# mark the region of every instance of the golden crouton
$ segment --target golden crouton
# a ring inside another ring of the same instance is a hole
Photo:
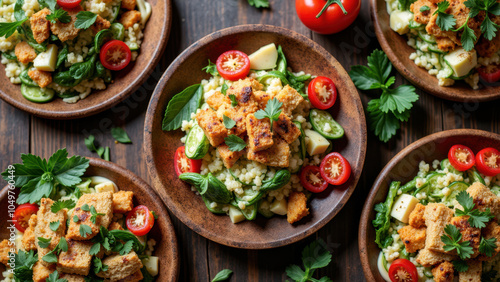
[[[48,39],[50,35],[50,24],[48,20],[46,18],[47,15],[51,14],[51,11],[47,8],[45,8],[32,15],[30,19],[31,28],[32,30],[34,39],[39,43],[41,43]]]
[[[287,214],[287,221],[291,224],[292,224],[300,220],[309,214],[309,210],[307,207],[307,198],[304,193],[300,192],[295,192],[295,191],[290,194],[288,199]]]
[[[265,150],[269,148],[274,144],[273,139],[273,134],[271,131],[271,127],[270,122],[268,118],[261,119],[257,119],[253,114],[249,114],[246,118],[246,127],[248,136],[248,140],[249,148],[255,152]]]
[[[414,15],[414,22],[426,25],[430,20],[430,18],[437,8],[437,2],[439,2],[440,1],[430,0],[419,0],[410,5],[410,10]],[[421,11],[420,9],[425,6],[426,6],[430,8],[430,10]]]
[[[24,63],[22,64],[27,64],[33,61],[37,56],[37,55],[34,48],[30,46],[27,42],[23,41],[22,41],[15,46],[15,54],[19,62]]]
[[[489,208],[491,213],[498,218],[500,218],[500,197],[496,196],[491,190],[484,185],[478,182],[476,182],[467,188],[466,192],[472,197],[476,208],[481,211],[485,211]],[[463,209],[461,205],[457,205],[458,208]]]
[[[89,253],[90,250],[94,242],[88,241],[78,241],[70,239],[67,239],[68,248],[68,252],[61,252],[58,259],[57,266],[57,271],[67,273],[69,274],[88,275],[90,269],[92,256]]]
[[[272,99],[275,96],[272,94],[270,94],[264,91],[259,91],[253,91],[254,97],[259,106],[259,108],[264,109],[266,106],[268,101]]]
[[[131,191],[120,191],[113,194],[113,213],[125,213],[131,211],[133,208],[133,192]]]
[[[237,162],[239,158],[245,154],[245,150],[237,151],[234,152],[228,149],[230,148],[225,144],[222,144],[217,147],[217,151],[219,152],[220,156],[223,161],[225,168],[229,168],[233,167],[236,162]]]
[[[121,224],[115,221],[114,221],[109,225],[108,229],[109,231],[114,230],[124,230],[122,226],[120,225]]]
[[[12,253],[17,253],[17,250],[15,244],[10,241],[6,239],[5,239],[0,242],[0,262],[5,265],[7,265],[9,262],[9,252]]]
[[[454,279],[454,270],[453,265],[450,261],[445,261],[432,269],[432,273],[434,277],[434,281],[437,282],[452,282]]]
[[[49,276],[55,269],[55,265],[46,266],[38,261],[33,266],[33,281],[36,282],[45,282],[46,280]]]
[[[25,231],[22,238],[22,249],[26,251],[35,250],[36,250],[36,246],[35,241],[36,241],[35,232],[35,228],[37,221],[37,216],[36,214],[32,214],[29,220],[29,225],[27,229]]]
[[[269,166],[280,167],[289,167],[290,152],[290,148],[288,144],[281,138],[277,137],[278,138],[274,138],[274,145],[269,149],[257,152],[253,151],[250,147],[248,150],[247,157],[250,161],[251,160],[259,162]]]
[[[126,29],[133,27],[134,24],[139,22],[141,19],[141,14],[140,12],[135,10],[131,10],[124,13],[122,15],[119,21],[124,27]]]
[[[409,217],[409,225],[414,226],[412,227],[418,228],[425,227],[425,220],[424,218],[425,206],[419,203],[418,203],[410,214]]]
[[[41,88],[45,88],[46,87],[52,83],[52,76],[50,72],[42,71],[35,69],[28,71],[28,74],[31,79],[38,84]]]
[[[101,226],[108,227],[111,222],[113,210],[113,192],[101,192],[103,193],[87,194],[82,195],[78,201],[73,212],[73,217],[77,216],[79,220],[76,223],[73,218],[70,220],[70,224],[66,238],[76,240],[88,240],[97,235]],[[87,205],[90,209],[93,205],[97,213],[102,213],[105,215],[100,215],[96,217],[95,222],[92,222],[91,212],[82,210],[82,206]],[[80,226],[87,225],[91,230],[90,234],[86,233],[84,237],[80,232]]]
[[[282,112],[279,116],[278,120],[274,122],[273,127],[274,133],[280,135],[289,145],[299,137],[301,133],[300,129],[296,126],[288,116]]]
[[[37,213],[37,220],[35,228],[35,238],[44,237],[42,238],[51,239],[50,245],[46,248],[39,247],[39,239],[34,240],[37,247],[39,261],[46,266],[50,264],[42,260],[45,255],[56,247],[60,240],[60,238],[64,236],[66,230],[67,210],[63,209],[57,212],[58,213],[53,213],[50,209],[54,201],[48,198],[41,198],[39,209]],[[59,221],[59,228],[55,231],[50,230],[50,222],[56,222]]]
[[[481,261],[473,260],[468,260],[467,263],[469,267],[467,271],[465,272],[459,272],[459,282],[479,282],[481,281],[482,269],[482,263]]]
[[[419,250],[424,248],[425,246],[426,232],[426,228],[415,228],[409,225],[398,230],[398,234],[399,234],[401,239],[405,245],[405,247],[408,253],[414,253]]]
[[[445,261],[450,261],[457,260],[458,256],[432,251],[427,249],[423,249],[418,252],[416,259],[418,263],[425,267],[431,267]]]
[[[212,109],[217,110],[223,105],[229,105],[231,104],[231,100],[226,96],[220,92],[218,91],[216,91],[216,92],[206,99],[206,102]]]
[[[59,279],[66,279],[67,281],[68,282],[84,282],[85,280],[84,276],[72,274],[63,273],[59,273]]]
[[[461,216],[459,217],[453,217],[451,220],[451,224],[455,225],[462,234],[462,238],[461,242],[469,241],[474,253],[472,254],[471,259],[479,255],[479,247],[480,243],[481,229],[472,227],[468,221],[469,216]]]
[[[484,36],[480,39],[478,43],[475,47],[476,51],[478,52],[478,56],[482,57],[486,57],[490,58],[500,50],[500,32],[497,32],[496,35],[491,41],[486,39]]]
[[[95,22],[91,27],[94,32],[94,33],[98,33],[100,31],[105,29],[109,29],[111,25],[111,23],[107,20],[98,15]]]
[[[496,222],[492,221],[486,225],[486,227],[481,230],[482,236],[486,239],[496,238],[496,247],[491,257],[489,257],[485,254],[480,254],[477,259],[483,261],[488,261],[494,258],[499,252],[500,254],[500,227]]]
[[[123,0],[121,4],[121,8],[123,9],[130,10],[134,10],[136,6],[136,0]]]
[[[102,260],[103,265],[107,265],[108,267],[107,271],[102,271],[96,274],[97,276],[114,281],[122,279],[131,275],[138,271],[143,267],[142,263],[137,254],[133,250],[129,254],[121,256],[122,255],[115,255],[107,257]]]
[[[231,105],[224,104],[219,108],[217,112],[219,119],[223,119],[223,115],[225,115],[231,119],[236,122],[236,125],[232,128],[228,130],[228,134],[231,134],[239,136],[246,133],[246,118],[250,113],[248,112],[248,108],[243,107],[231,107]]]
[[[143,277],[144,278],[142,273],[139,269],[139,271],[137,271],[131,275],[128,276],[122,279],[118,280],[118,282],[135,282],[142,281]]]
[[[286,85],[276,96],[277,100],[278,100],[283,103],[283,104],[282,108],[284,113],[291,116],[293,110],[304,100],[302,96],[294,89],[288,85]]]
[[[212,146],[216,147],[221,144],[225,142],[224,138],[228,136],[227,130],[221,121],[218,117],[216,112],[211,109],[206,109],[201,111],[196,115],[196,119],[199,125],[203,130],[209,141]]]
[[[257,111],[259,106],[252,92],[262,89],[262,85],[257,81],[251,78],[245,78],[247,79],[237,81],[232,84],[229,88],[226,93],[228,97],[231,95],[235,95],[236,99],[238,103],[238,107],[242,107],[247,109],[246,112],[251,113]]]
[[[83,11],[82,7],[79,4],[77,7],[70,9],[65,9],[65,11],[67,11],[69,16],[71,16],[71,21],[68,23],[63,23],[59,21],[58,21],[54,24],[50,24],[50,27],[53,34],[57,35],[59,39],[63,42],[74,39],[78,34],[80,30],[80,29],[76,28],[75,25],[76,19],[76,15],[81,11]]]
[[[447,37],[436,37],[436,41],[439,49],[448,52],[453,51],[456,47],[457,46],[456,43]]]
[[[445,252],[443,248],[444,244],[441,239],[441,236],[445,234],[444,229],[446,225],[450,223],[450,221],[453,216],[453,211],[447,207],[443,204],[431,203],[427,205],[424,213],[425,223],[427,227],[427,235],[426,239],[425,248],[433,251],[440,252]]]

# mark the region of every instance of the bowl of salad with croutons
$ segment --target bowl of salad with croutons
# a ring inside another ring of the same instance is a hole
[[[177,243],[174,230],[167,213],[161,202],[156,200],[156,193],[143,181],[129,171],[104,160],[76,156],[68,157],[66,149],[60,149],[47,160],[31,154],[22,154],[22,163],[10,165],[1,175],[8,184],[1,192],[0,199],[2,210],[11,220],[2,224],[0,247],[0,259],[4,281],[89,281],[171,281],[175,281],[178,273]]]
[[[462,129],[446,131],[428,136],[412,144],[396,156],[384,169],[377,179],[364,209],[360,226],[360,252],[366,278],[371,281],[497,281],[500,277],[500,228],[499,224],[500,210],[500,136],[489,132]]]

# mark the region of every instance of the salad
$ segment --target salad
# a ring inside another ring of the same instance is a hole
[[[1,175],[10,184],[20,188],[16,209],[12,216],[17,233],[0,242],[0,261],[8,267],[3,273],[4,281],[153,281],[158,272],[158,257],[152,255],[156,243],[154,239],[146,239],[154,224],[156,214],[143,205],[134,206],[133,202],[134,192],[122,190],[111,180],[100,176],[83,176],[89,164],[89,160],[79,156],[68,158],[66,150],[62,148],[47,160],[31,155],[22,155],[23,164],[13,164]]]
[[[446,0],[440,1],[418,0],[405,1],[401,0],[386,0],[387,10],[390,15],[390,27],[399,34],[408,36],[408,45],[416,50],[410,56],[417,66],[425,68],[429,74],[437,77],[440,86],[451,86],[458,80],[463,80],[474,89],[479,89],[478,85],[480,77],[486,84],[500,81],[500,37],[497,28],[500,23],[500,15],[498,11],[500,5],[497,1],[481,0]]]
[[[382,277],[387,281],[497,281],[500,277],[500,229],[498,222],[500,217],[500,152],[493,148],[485,148],[475,155],[471,149],[463,145],[455,145],[450,148],[447,159],[441,161],[435,160],[431,165],[422,161],[419,165],[419,172],[413,180],[403,185],[396,180],[390,184],[387,200],[375,206],[376,217],[373,223],[376,230],[376,242],[381,250],[378,260],[378,268]]]
[[[192,185],[192,190],[201,196],[208,210],[216,214],[227,214],[233,223],[255,219],[258,213],[267,218],[277,215],[286,215],[289,223],[296,223],[310,213],[307,202],[311,194],[323,192],[330,185],[341,185],[348,180],[351,170],[349,162],[340,154],[332,151],[332,141],[344,136],[344,130],[326,110],[334,106],[337,96],[336,86],[330,78],[320,76],[314,77],[303,72],[294,73],[288,66],[286,58],[281,47],[271,43],[249,55],[237,50],[230,50],[220,55],[215,64],[211,63],[204,69],[211,77],[187,88],[169,101],[162,126],[165,131],[180,129],[187,134],[180,141],[185,144],[177,149],[174,156],[174,168],[180,179]]]
[[[27,100],[37,103],[48,103],[57,96],[67,103],[75,103],[91,94],[92,90],[106,90],[106,85],[113,82],[113,72],[123,69],[136,60],[142,41],[144,27],[151,14],[151,5],[143,0],[0,0],[0,41],[1,63],[5,65],[5,73],[12,83],[21,85],[21,93]]]

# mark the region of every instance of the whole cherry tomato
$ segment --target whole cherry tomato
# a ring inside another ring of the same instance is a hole
[[[298,16],[304,25],[313,31],[322,34],[330,34],[337,33],[345,29],[353,23],[359,13],[361,5],[361,0],[296,0],[295,5]]]
[[[488,66],[479,68],[478,72],[481,78],[485,81],[489,83],[493,83],[499,81],[500,79],[500,66],[496,64],[493,64]]]

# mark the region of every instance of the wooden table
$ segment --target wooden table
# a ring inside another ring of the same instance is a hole
[[[361,13],[355,23],[346,30],[338,34],[327,36],[315,34],[302,25],[295,13],[294,0],[271,0],[271,10],[259,10],[249,6],[245,0],[174,0],[172,30],[164,57],[149,80],[126,101],[98,115],[80,120],[66,121],[45,120],[31,116],[12,107],[0,100],[0,153],[0,167],[3,171],[10,163],[19,162],[21,153],[31,153],[47,157],[60,148],[66,147],[71,155],[94,156],[84,145],[84,138],[93,133],[101,146],[109,146],[111,150],[111,161],[127,168],[149,181],[144,155],[142,151],[144,119],[150,96],[161,74],[178,54],[201,37],[220,29],[240,24],[258,23],[275,25],[292,29],[311,38],[329,50],[347,70],[354,64],[366,64],[366,57],[374,48],[379,48],[370,19],[368,2],[363,0]],[[210,281],[220,269],[228,268],[235,271],[230,281],[284,281],[287,277],[284,270],[288,264],[301,264],[301,251],[306,244],[318,237],[324,239],[333,253],[333,261],[328,267],[318,272],[319,277],[326,275],[336,281],[365,281],[359,258],[357,237],[359,220],[363,203],[374,180],[385,164],[398,152],[408,144],[431,133],[454,128],[475,128],[498,133],[500,129],[498,102],[468,104],[446,101],[419,91],[420,98],[413,110],[409,122],[403,124],[396,137],[388,143],[381,142],[370,132],[364,172],[354,193],[342,211],[328,224],[313,236],[295,244],[277,249],[258,251],[241,250],[227,247],[212,242],[196,234],[172,216],[178,238],[181,254],[181,268],[179,281]],[[110,127],[120,126],[126,129],[133,141],[132,145],[115,144],[110,132]],[[377,94],[360,93],[364,104]],[[409,83],[394,71],[398,84]]]

